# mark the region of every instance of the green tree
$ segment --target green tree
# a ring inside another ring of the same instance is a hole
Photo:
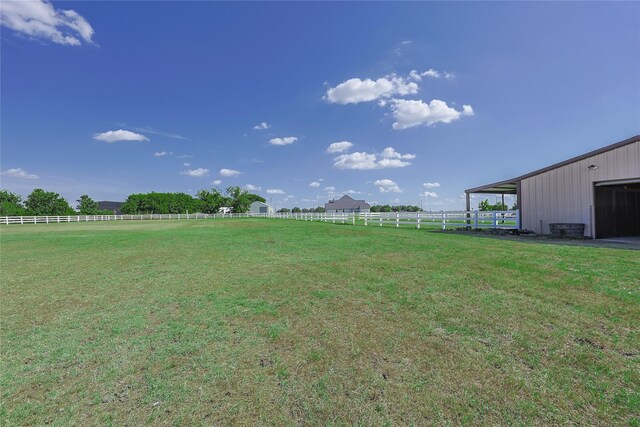
[[[301,208],[297,207],[295,207],[290,211],[293,213],[301,213]]]
[[[376,205],[370,207],[370,212],[376,212],[374,213],[380,212],[380,206]]]
[[[493,205],[491,205],[487,199],[483,200],[478,204],[478,210],[483,211],[489,211],[493,210]]]
[[[231,186],[226,189],[226,193],[231,199],[231,204],[234,213],[244,213],[248,211],[251,203],[253,202],[250,197],[250,193],[238,186]]]
[[[4,190],[0,190],[0,216],[19,216],[26,215],[27,212],[22,203],[21,196],[17,194]]]
[[[225,206],[229,206],[231,203],[231,199],[223,195],[219,190],[215,189],[207,190],[203,189],[198,192],[197,196],[201,203],[201,208],[203,213],[207,213],[212,214],[217,213],[220,207]]]
[[[87,195],[82,195],[77,201],[78,203],[76,208],[81,215],[97,215],[101,212],[98,206],[98,203],[96,202]]]
[[[380,206],[380,212],[392,212],[392,209],[390,205],[384,205]]]
[[[266,199],[263,197],[262,196],[250,193],[248,193],[247,197],[249,198],[250,202],[250,204],[256,201],[263,202],[261,203],[266,203]]]
[[[57,193],[53,192],[47,192],[42,189],[34,189],[25,202],[25,207],[30,215],[70,215],[75,213],[67,201]]]
[[[281,208],[281,209],[276,212],[279,213],[290,213],[291,211],[290,209],[286,208]]]

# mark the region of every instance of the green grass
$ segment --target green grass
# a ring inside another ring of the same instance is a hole
[[[1,394],[0,421],[1,425],[218,425],[241,424],[284,425],[303,424],[326,425],[523,424],[640,425],[640,259],[639,252],[600,248],[530,244],[402,228],[358,227],[285,220],[241,219],[1,226]]]

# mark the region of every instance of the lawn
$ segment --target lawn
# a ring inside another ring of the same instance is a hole
[[[1,226],[1,310],[0,423],[4,425],[230,425],[328,425],[523,424],[640,425],[640,252],[625,250],[523,243],[405,228],[357,226],[267,219],[221,219]]]

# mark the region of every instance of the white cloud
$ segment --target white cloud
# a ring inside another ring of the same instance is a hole
[[[271,145],[275,145],[279,146],[292,144],[296,142],[299,138],[291,136],[289,137],[285,137],[281,138],[279,137],[270,139],[269,142]]]
[[[279,189],[268,189],[266,190],[267,194],[280,194],[278,195],[286,194],[283,190]]]
[[[434,192],[426,191],[423,193],[421,193],[422,198],[423,197],[430,198],[437,198],[438,196],[438,194]]]
[[[354,145],[351,142],[347,141],[340,141],[342,142],[337,142],[330,144],[326,151],[329,153],[338,153],[346,151]]]
[[[184,171],[180,172],[181,174],[186,175],[193,177],[204,177],[209,175],[209,169],[203,168],[198,168],[196,169],[191,169]]]
[[[391,147],[387,147],[379,154],[374,153],[356,152],[349,154],[344,154],[334,158],[334,167],[341,169],[370,170],[374,169],[395,168],[405,167],[411,165],[407,160],[417,157],[412,154],[400,154]]]
[[[267,129],[271,127],[271,125],[265,122],[262,122],[257,125],[253,127],[253,129],[258,130],[263,130]]]
[[[327,186],[323,189],[326,191],[331,192],[335,191],[336,188],[333,186]]]
[[[147,133],[166,137],[171,138],[185,140],[189,140],[189,139],[181,135],[169,133],[157,130],[153,128],[149,127],[132,127],[132,129],[138,132]]]
[[[100,141],[111,143],[118,141],[143,141],[141,142],[149,141],[149,139],[143,135],[126,130],[119,130],[111,131],[95,134],[93,138]]]
[[[451,79],[455,78],[455,74],[453,73],[445,72],[444,75],[445,79]]]
[[[171,153],[166,151],[162,151],[160,152],[155,152],[153,155],[153,156],[158,157],[163,157],[171,154]],[[186,167],[186,164],[185,165]]]
[[[191,164],[189,163],[184,163],[182,164],[186,167],[191,166]]]
[[[352,78],[345,81],[332,88],[328,89],[324,99],[331,103],[343,104],[356,104],[362,102],[374,101],[380,98],[387,98],[396,95],[406,95],[418,93],[419,88],[418,84],[393,74],[375,80],[369,79]]]
[[[361,194],[363,193],[355,190],[350,189],[345,192],[348,194]]]
[[[174,156],[178,159],[193,158],[195,157],[193,155],[183,154],[181,155]]]
[[[472,107],[468,105],[464,105],[462,111],[458,111],[453,108],[448,106],[446,102],[435,99],[428,103],[421,100],[414,100],[394,99],[390,101],[392,113],[396,121],[392,124],[394,129],[406,129],[424,124],[432,125],[439,122],[445,123],[449,123],[458,119],[463,115],[474,115]]]
[[[420,74],[423,76],[434,78],[439,78],[441,77],[441,73],[439,71],[432,69],[430,69],[426,71]]]
[[[218,185],[222,184],[222,181],[218,179],[211,182],[213,183],[210,184],[214,185],[218,186]]]
[[[15,178],[24,179],[39,179],[38,175],[32,174],[29,173],[21,168],[13,168],[5,171],[1,173],[1,175]]]
[[[405,154],[403,155],[397,152],[394,148],[390,147],[386,147],[382,152],[381,155],[383,158],[396,159],[414,159],[416,156],[413,154]]]
[[[242,173],[241,172],[236,170],[230,169],[226,169],[224,168],[219,171],[219,172],[221,176],[229,177],[233,177],[237,176]]]
[[[246,184],[244,188],[249,191],[261,191],[262,189],[262,187],[253,185],[251,184]]]
[[[321,184],[319,182],[315,181],[309,184],[310,187],[314,187],[315,188],[320,187]]]
[[[77,46],[82,44],[81,38],[85,43],[93,43],[92,39],[94,31],[90,24],[83,17],[73,10],[55,9],[51,3],[42,0],[30,1],[12,1],[4,0],[0,9],[0,24],[19,33],[36,40],[44,40],[63,45]]]
[[[440,183],[436,182],[427,182],[422,185],[426,188],[438,188],[441,186]]]
[[[402,192],[402,191],[397,184],[393,181],[389,179],[383,179],[379,180],[375,180],[374,185],[378,187],[380,192],[383,193],[393,192],[398,193]]]

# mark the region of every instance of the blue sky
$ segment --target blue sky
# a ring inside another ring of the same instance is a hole
[[[1,65],[1,187],[26,195],[36,186],[61,193],[72,203],[85,192],[97,200],[121,200],[134,192],[167,191],[195,192],[202,187],[241,185],[273,201],[276,207],[315,206],[346,193],[377,203],[423,204],[432,209],[463,208],[463,189],[503,179],[507,179],[640,133],[640,3],[393,3],[33,2],[2,2]]]

